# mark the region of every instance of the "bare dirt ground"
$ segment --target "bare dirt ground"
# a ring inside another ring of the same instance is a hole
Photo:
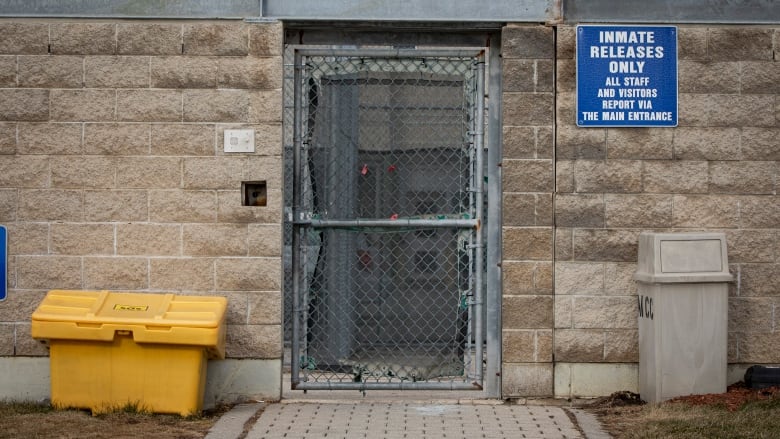
[[[697,406],[722,406],[732,412],[736,411],[743,407],[750,402],[775,400],[780,398],[780,388],[776,387],[772,387],[761,389],[750,389],[741,382],[728,387],[727,393],[717,394],[694,395],[676,398],[669,401],[671,403],[682,403]]]
[[[166,415],[142,413],[131,410],[127,410],[93,416],[89,411],[71,410],[54,410],[51,406],[28,403],[0,403],[0,438],[109,438],[116,439],[145,438],[186,439],[203,438],[211,427],[229,407],[222,407],[216,410],[205,411],[199,416],[186,418],[176,415]]]
[[[753,389],[747,388],[742,382],[728,387],[727,392],[718,394],[694,395],[676,398],[660,404],[649,405],[642,402],[637,394],[630,392],[616,392],[608,397],[600,398],[587,405],[585,409],[595,414],[603,424],[604,429],[616,438],[776,438],[780,436],[780,388]]]

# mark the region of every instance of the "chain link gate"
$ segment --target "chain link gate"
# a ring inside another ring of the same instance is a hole
[[[290,358],[293,389],[481,389],[483,381],[483,225],[484,52],[473,50],[345,50],[296,46],[289,48],[285,73],[285,263],[286,319],[292,323]]]

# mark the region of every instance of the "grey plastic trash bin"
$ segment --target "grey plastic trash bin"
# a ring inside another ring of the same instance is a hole
[[[641,399],[653,403],[684,395],[726,392],[727,381],[727,333],[728,285],[734,278],[729,274],[725,235],[721,233],[644,233],[639,236],[638,268],[634,278],[638,282],[639,370],[639,387]]]

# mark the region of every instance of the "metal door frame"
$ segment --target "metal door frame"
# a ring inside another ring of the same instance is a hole
[[[477,364],[483,364],[483,351],[486,355],[480,383],[434,382],[370,383],[340,383],[337,387],[325,382],[316,383],[294,382],[293,389],[345,389],[356,388],[362,390],[369,388],[420,389],[481,389],[486,397],[500,397],[501,343],[501,276],[500,271],[501,249],[500,243],[501,185],[500,177],[501,117],[500,89],[501,85],[500,34],[494,32],[488,40],[488,72],[485,71],[485,58],[478,65],[478,80],[482,87],[476,115],[474,138],[483,154],[478,154],[477,181],[487,180],[487,188],[474,192],[479,206],[483,205],[485,195],[488,200],[488,222],[483,224],[480,210],[480,218],[444,221],[439,220],[426,226],[443,227],[486,227],[486,242],[482,242],[483,234],[477,233],[476,259],[486,266],[486,270],[474,270],[475,282],[481,290],[486,282],[487,290],[480,292],[474,318],[475,330],[481,332],[484,325],[487,332],[476,334],[475,340],[480,340],[475,353]],[[484,55],[485,47],[477,47],[437,49],[376,49],[364,50],[353,47],[343,49],[333,46],[289,45],[286,49],[286,67],[290,67],[289,53],[294,54],[294,66],[300,66],[301,57],[312,54],[336,56],[392,56],[399,57],[435,55],[467,56],[472,57]],[[293,110],[294,120],[292,130],[285,128],[286,153],[292,152],[296,163],[300,161],[300,149],[302,141],[301,104],[300,87],[296,87],[293,108],[285,101],[285,111]],[[285,220],[290,224],[303,222],[311,226],[346,227],[355,224],[299,217],[295,218],[291,209],[285,208]],[[295,304],[300,298],[299,259],[292,253],[293,292]],[[293,347],[290,361],[294,371],[301,366],[298,356],[300,340],[293,336]],[[296,166],[290,168],[286,166],[285,171],[291,174],[296,185],[301,181],[300,169]],[[291,188],[285,183],[285,190],[293,189],[292,206],[299,205],[300,188]],[[398,221],[373,220],[371,226],[398,226]],[[293,231],[292,248],[301,246],[301,238]],[[301,79],[300,69],[295,67],[295,74],[292,79],[297,85]],[[485,142],[485,128],[489,134],[489,140]],[[481,320],[487,315],[486,326]],[[490,105],[485,105],[488,95]],[[487,167],[483,162],[483,156],[487,161]],[[486,340],[486,346],[482,346],[482,340]],[[488,172],[482,175],[484,168]]]

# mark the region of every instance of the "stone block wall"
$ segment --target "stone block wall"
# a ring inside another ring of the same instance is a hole
[[[501,161],[503,192],[503,233],[502,376],[502,397],[533,396],[550,396],[553,391],[553,252],[554,133],[554,29],[542,26],[510,25],[502,29],[503,89],[503,156]]]
[[[9,230],[9,297],[0,304],[0,357],[45,356],[47,351],[30,337],[30,316],[48,289],[106,289],[135,292],[222,295],[229,298],[227,355],[234,359],[269,359],[281,361],[282,24],[278,23],[49,20],[45,22],[0,20],[0,222]],[[734,364],[780,363],[780,281],[780,205],[777,195],[780,166],[780,27],[679,26],[679,126],[675,128],[578,128],[575,124],[575,28],[512,24],[502,28],[503,90],[503,204],[502,397],[595,394],[604,389],[571,384],[575,381],[631,383],[638,358],[635,283],[637,237],[641,231],[725,231],[734,282],[729,306],[729,361]],[[234,127],[255,130],[255,154],[223,153],[223,131]],[[247,180],[267,180],[268,206],[242,207],[240,185]]]
[[[729,363],[780,363],[780,313],[780,200],[777,196],[780,149],[780,29],[767,27],[679,27],[679,126],[675,128],[579,128],[575,126],[575,27],[559,27],[557,37],[556,119],[555,268],[555,325],[553,350],[556,363],[637,363],[638,347],[635,287],[632,276],[636,269],[637,237],[641,231],[723,231],[727,237],[731,270],[737,280],[731,289],[729,312]]]
[[[0,223],[9,228],[9,298],[0,304],[0,356],[46,356],[47,351],[30,337],[30,315],[48,290],[54,288],[227,296],[229,301],[227,355],[231,358],[281,359],[281,141],[282,27],[280,23],[249,24],[235,21],[199,22],[12,21],[0,21]],[[255,130],[255,154],[223,153],[223,131],[240,127]],[[240,188],[244,180],[266,180],[268,189],[267,207],[242,207]]]

